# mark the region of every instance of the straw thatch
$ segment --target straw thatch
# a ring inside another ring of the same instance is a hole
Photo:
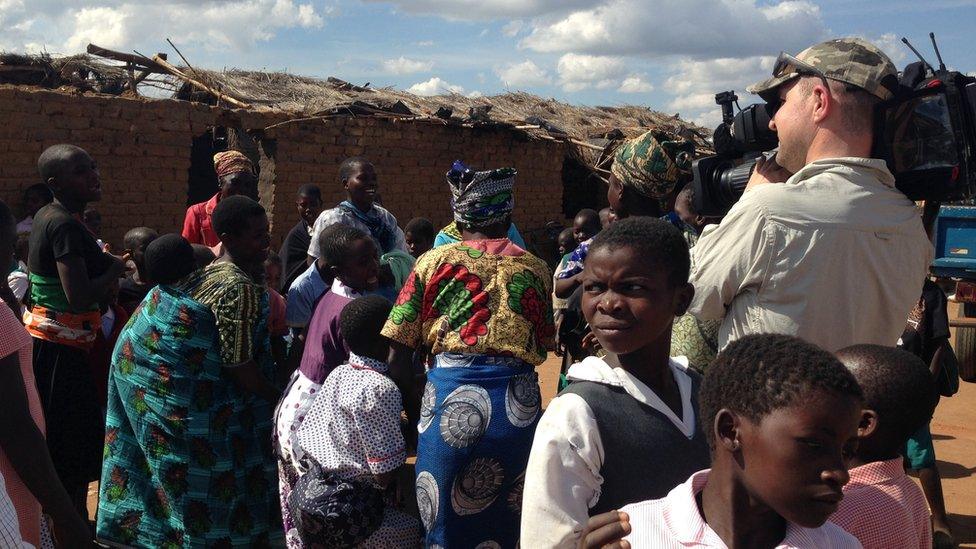
[[[173,92],[175,98],[222,105],[212,92],[217,91],[242,101],[256,109],[268,109],[293,113],[296,119],[352,115],[368,115],[456,125],[495,125],[526,133],[532,137],[571,143],[570,151],[586,165],[596,168],[605,165],[616,143],[621,139],[655,129],[678,133],[695,141],[699,148],[708,149],[707,130],[672,116],[634,105],[606,107],[576,106],[522,92],[511,92],[492,96],[472,97],[456,94],[422,97],[398,89],[357,86],[335,78],[321,79],[276,72],[233,70],[216,71],[180,66],[179,71],[209,88],[205,89],[170,74],[159,75],[140,83],[138,89],[147,84]],[[8,67],[6,72],[0,71],[0,82],[58,87],[68,85],[105,93],[128,93],[127,80],[131,77],[124,66],[106,63],[102,58],[85,55],[56,59],[45,56],[13,56],[0,54],[0,67]]]

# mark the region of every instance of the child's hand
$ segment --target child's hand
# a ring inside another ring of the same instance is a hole
[[[582,349],[591,352],[595,353],[597,350],[602,348],[594,333],[590,331],[582,338],[581,345]]]
[[[621,549],[630,549],[630,544],[622,538],[630,534],[631,530],[627,513],[615,510],[591,517],[588,521],[579,541],[578,549],[598,549],[602,548]]]

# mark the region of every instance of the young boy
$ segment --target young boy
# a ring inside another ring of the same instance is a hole
[[[926,549],[932,547],[932,529],[924,492],[905,474],[901,452],[910,435],[930,420],[937,400],[934,381],[927,367],[919,358],[903,350],[875,345],[856,345],[838,351],[837,357],[853,373],[864,393],[865,402],[860,424],[858,449],[848,463],[850,480],[844,488],[844,498],[831,520],[856,537],[866,549],[911,548]]]
[[[574,545],[590,516],[633,502],[661,497],[692,474],[708,466],[708,449],[705,435],[697,423],[696,401],[700,379],[681,359],[669,359],[672,319],[684,313],[695,291],[687,281],[690,261],[687,247],[678,230],[664,221],[648,218],[634,218],[617,222],[593,239],[583,274],[582,310],[587,321],[608,356],[603,358],[589,357],[569,369],[570,386],[549,404],[537,428],[527,468],[522,512],[521,543],[524,548]]]
[[[33,219],[39,209],[53,201],[54,197],[51,189],[41,182],[30,186],[24,191],[22,205],[24,217],[16,226],[16,230],[17,234],[30,233],[32,229]]]
[[[568,298],[581,283],[581,274],[583,270],[583,264],[587,256],[588,249],[594,236],[601,231],[601,225],[599,215],[594,209],[584,209],[579,211],[574,219],[573,232],[575,240],[579,243],[562,272],[558,275],[556,284],[554,288],[554,294],[560,298]]]
[[[608,228],[615,220],[615,215],[612,209],[608,206],[603,208],[599,211],[599,216],[602,230]]]
[[[138,227],[128,231],[123,238],[123,244],[125,248],[124,254],[129,255],[130,259],[135,266],[135,270],[124,279],[120,284],[118,295],[118,304],[130,315],[142,301],[153,286],[147,275],[145,267],[145,251],[148,245],[159,236],[154,229],[147,227]]]
[[[562,390],[567,384],[565,374],[573,359],[573,354],[568,348],[561,332],[569,299],[557,298],[554,291],[552,295],[553,312],[556,338],[556,355],[562,357],[558,389]],[[566,268],[573,250],[578,246],[574,236],[573,228],[564,228],[557,237],[557,250],[560,260],[553,273],[553,287],[555,287],[560,272]],[[578,315],[572,315],[575,320]]]
[[[95,238],[102,251],[107,253],[111,252],[110,245],[106,243],[101,239],[102,217],[100,213],[97,209],[91,207],[84,210],[82,218],[84,224]]]
[[[420,257],[424,253],[433,247],[435,232],[432,222],[425,218],[419,217],[410,220],[404,230],[404,234],[405,242],[409,252],[415,259]]]
[[[299,368],[293,375],[275,413],[276,421],[275,444],[279,458],[279,483],[283,505],[283,518],[287,530],[291,520],[285,502],[300,472],[304,470],[301,461],[303,454],[296,444],[297,431],[315,397],[330,372],[348,359],[348,351],[339,320],[340,313],[346,305],[378,285],[379,262],[376,247],[372,238],[363,231],[344,225],[337,225],[327,230],[331,238],[323,240],[322,256],[333,278],[331,289],[318,300],[304,338],[306,343]]]
[[[948,376],[942,370],[946,355],[953,352],[949,344],[950,331],[946,296],[938,284],[927,278],[923,284],[921,297],[909,315],[905,329],[897,345],[920,358],[929,368],[931,376],[937,380],[949,380]],[[936,549],[950,549],[956,546],[948,519],[930,426],[927,422],[909,437],[904,452],[908,469],[916,471],[931,512],[934,540],[933,544]],[[926,227],[927,233],[931,235],[931,224],[923,217],[923,223]],[[935,390],[939,394],[937,381]]]
[[[339,546],[339,540],[365,547],[418,547],[420,540],[420,526],[418,520],[381,501],[381,493],[389,487],[397,470],[406,462],[405,442],[400,425],[403,398],[388,374],[389,341],[379,334],[392,307],[389,301],[379,296],[367,296],[352,301],[341,312],[339,322],[350,352],[348,361],[338,367],[328,376],[298,432],[298,440],[302,449],[317,466],[300,480],[300,486],[316,484],[334,486],[339,483],[351,483],[356,489],[355,499],[369,503],[360,515],[344,516],[348,506],[336,514],[330,497],[308,498],[308,490],[294,490],[289,501],[298,524],[297,533],[306,546]]]
[[[299,187],[296,198],[296,206],[299,217],[299,221],[290,231],[283,242],[280,253],[284,271],[282,285],[273,288],[285,294],[292,283],[308,266],[307,261],[307,252],[311,242],[312,226],[322,209],[322,200],[320,187],[312,184],[307,184]]]
[[[634,549],[760,547],[836,549],[859,548],[858,540],[827,520],[839,506],[848,477],[845,457],[855,450],[863,402],[862,392],[853,376],[832,354],[792,336],[764,334],[747,336],[728,345],[710,367],[701,388],[701,412],[712,452],[711,469],[697,472],[663,498],[625,506],[620,513],[608,513],[592,521],[616,515],[618,529],[630,533],[624,539]]]

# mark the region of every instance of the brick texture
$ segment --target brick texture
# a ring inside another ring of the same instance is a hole
[[[46,146],[69,142],[89,151],[99,166],[103,183],[103,201],[92,205],[103,213],[103,238],[120,248],[122,236],[130,228],[146,224],[164,233],[180,230],[185,211],[192,139],[214,125],[240,128],[274,145],[274,176],[262,198],[271,218],[276,248],[299,218],[293,200],[298,187],[309,182],[320,185],[327,208],[344,198],[337,176],[338,165],[348,156],[363,155],[376,165],[383,204],[397,216],[401,226],[417,215],[431,219],[438,228],[451,221],[450,194],[443,176],[456,158],[476,167],[512,166],[517,169],[515,222],[528,235],[551,221],[562,221],[562,166],[566,151],[563,144],[528,139],[520,133],[498,128],[477,129],[446,126],[427,122],[406,122],[366,117],[344,117],[284,124],[265,131],[267,127],[295,117],[283,112],[262,113],[225,109],[181,101],[113,97],[0,85],[0,194],[0,198],[19,211],[22,190],[37,181],[36,159]]]

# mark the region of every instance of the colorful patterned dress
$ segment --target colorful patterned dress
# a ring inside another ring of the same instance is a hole
[[[429,371],[422,403],[416,468],[418,504],[426,532],[426,545],[449,547],[514,547],[518,539],[524,473],[540,408],[540,393],[534,366],[544,361],[554,334],[551,305],[552,276],[545,263],[506,239],[459,242],[433,249],[421,257],[398,298],[382,334],[415,349],[422,346],[435,355],[435,368]]]
[[[276,466],[271,450],[272,404],[241,390],[223,374],[223,370],[255,359],[270,380],[272,374],[267,327],[267,293],[234,265],[220,262],[196,272],[178,285],[155,287],[135,312],[117,342],[110,372],[103,468],[99,499],[97,535],[103,541],[139,547],[261,547],[283,544],[279,508],[275,490]]]

